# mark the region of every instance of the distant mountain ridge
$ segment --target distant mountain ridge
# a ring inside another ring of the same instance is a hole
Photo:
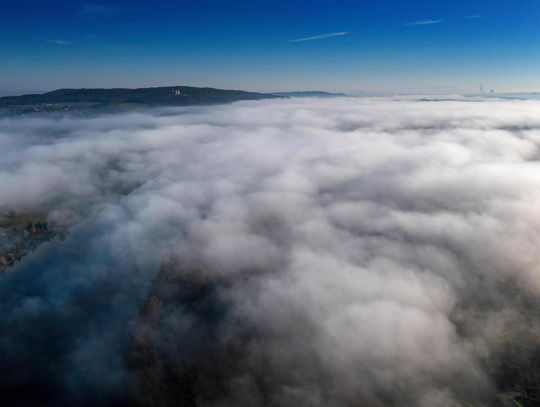
[[[129,89],[125,88],[113,88],[109,89],[103,88],[61,89],[41,94],[32,94],[17,96],[10,96],[0,97],[0,108],[14,108],[31,107],[35,109],[44,108],[52,109],[56,108],[85,107],[104,107],[118,105],[171,106],[203,105],[225,103],[243,100],[256,100],[283,97],[278,95],[236,90],[228,90],[204,87],[176,86],[160,87]]]
[[[273,92],[272,94],[277,96],[286,97],[337,97],[348,96],[344,93],[338,93],[322,91],[293,91],[291,92]]]

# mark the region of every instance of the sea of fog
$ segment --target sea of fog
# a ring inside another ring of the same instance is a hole
[[[46,214],[49,224],[69,224],[68,238],[48,241],[0,276],[0,390],[10,405],[121,405],[129,396],[130,372],[124,358],[141,311],[159,272],[165,270],[181,285],[204,284],[218,310],[209,315],[207,307],[174,305],[167,308],[166,339],[159,344],[174,362],[200,373],[192,388],[199,406],[405,406],[496,405],[508,389],[499,377],[501,353],[520,338],[512,336],[523,329],[538,341],[540,330],[536,307],[540,292],[540,100],[408,97],[395,97],[270,100],[209,107],[169,108],[85,118],[54,119],[25,117],[0,120],[0,213],[11,211]],[[515,348],[525,360],[538,349],[535,341]]]

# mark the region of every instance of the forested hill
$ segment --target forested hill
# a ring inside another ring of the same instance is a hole
[[[19,96],[12,96],[0,97],[0,108],[7,108],[41,110],[50,110],[78,108],[109,107],[118,105],[163,106],[178,106],[203,105],[225,103],[243,100],[255,100],[282,97],[277,95],[236,90],[229,90],[183,86],[162,87],[131,89],[120,88],[112,89],[61,89],[42,94],[31,94]]]

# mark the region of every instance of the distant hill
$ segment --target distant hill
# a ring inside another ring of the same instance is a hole
[[[250,92],[235,90],[229,90],[183,86],[175,86],[173,87],[163,87],[128,89],[123,88],[109,89],[61,89],[42,94],[31,94],[19,96],[10,96],[0,97],[0,109],[6,109],[26,111],[45,111],[66,110],[86,108],[114,107],[175,106],[204,105],[217,104],[245,100],[255,100],[272,98],[285,97],[285,95],[280,95]]]
[[[275,92],[271,94],[282,97],[337,97],[348,96],[344,93],[336,93],[320,91],[297,91],[293,92]]]

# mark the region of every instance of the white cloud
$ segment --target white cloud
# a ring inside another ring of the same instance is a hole
[[[13,119],[0,121],[0,184],[7,193],[0,194],[0,213],[13,208],[50,210],[50,224],[68,216],[81,219],[66,241],[44,245],[0,279],[0,353],[6,368],[17,367],[16,379],[6,376],[0,387],[29,374],[33,386],[49,374],[56,384],[67,382],[63,391],[90,400],[109,386],[120,386],[126,332],[158,271],[164,266],[181,285],[210,287],[201,304],[165,305],[166,324],[159,350],[186,358],[210,384],[206,388],[219,390],[213,405],[312,405],[316,406],[385,405],[449,406],[463,400],[476,405],[494,405],[495,393],[489,358],[513,337],[506,324],[518,322],[521,310],[513,294],[537,300],[540,293],[538,237],[540,233],[540,134],[539,101],[451,98],[430,101],[423,97],[271,100],[210,107],[163,109],[85,119]],[[540,325],[528,317],[526,329],[538,338]],[[219,324],[207,307],[218,306]],[[213,356],[228,363],[211,363]]]
[[[409,26],[417,26],[430,25],[443,23],[446,20],[442,19],[435,19],[433,20],[421,20],[413,22],[407,23],[404,25]]]
[[[329,33],[317,35],[309,37],[300,38],[288,41],[288,42],[293,43],[309,41],[325,39],[335,37],[343,36],[348,34],[348,32],[337,32],[333,33]]]
[[[67,46],[73,44],[69,41],[56,39],[54,40],[47,40],[48,43],[60,46]]]
[[[84,5],[80,10],[80,13],[84,15],[88,15],[103,16],[111,14],[114,10],[110,6],[104,5],[90,4],[86,4],[88,5]]]

